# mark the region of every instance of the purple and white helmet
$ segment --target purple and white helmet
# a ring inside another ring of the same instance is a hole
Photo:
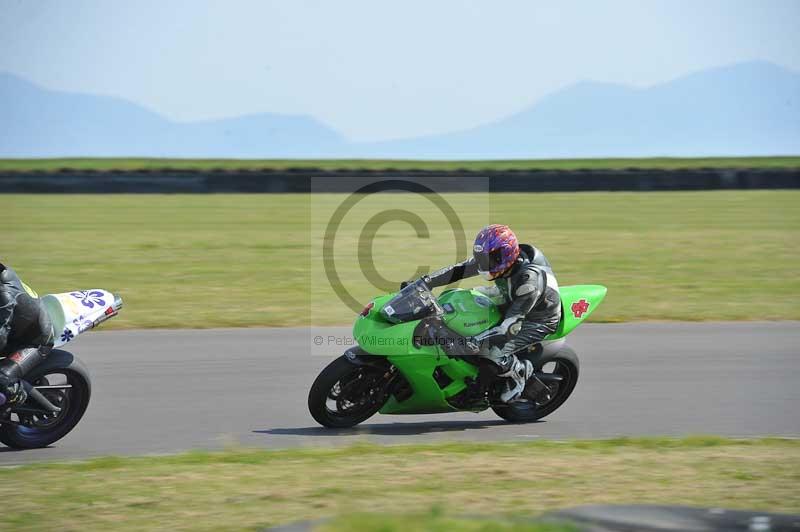
[[[520,253],[517,237],[507,225],[493,224],[482,229],[476,237],[473,248],[473,255],[476,261],[479,273],[488,280],[496,279],[508,271],[514,264]]]

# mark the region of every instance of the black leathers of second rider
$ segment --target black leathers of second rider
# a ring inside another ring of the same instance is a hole
[[[18,276],[12,269],[0,264],[0,358],[0,377],[0,392],[13,399],[15,395],[24,395],[18,385],[19,377],[37,365],[40,360],[47,355],[53,344],[53,328],[49,316],[39,300],[28,294]]]

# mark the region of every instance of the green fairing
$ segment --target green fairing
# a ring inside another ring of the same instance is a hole
[[[361,348],[368,353],[386,357],[408,381],[413,392],[412,396],[399,403],[393,395],[379,412],[386,414],[416,414],[457,411],[447,400],[467,388],[467,379],[476,379],[478,371],[477,367],[463,360],[447,356],[442,349],[435,345],[414,345],[413,336],[420,319],[394,325],[383,318],[380,311],[396,294],[389,294],[373,299],[373,306],[366,315],[357,317],[353,329],[353,335]],[[437,301],[446,309],[453,309],[441,318],[450,329],[463,336],[473,336],[495,325],[502,317],[496,305],[474,290],[455,289],[443,292]],[[606,295],[606,288],[599,285],[564,286],[560,290],[562,300],[563,316],[558,330],[546,339],[552,340],[564,337],[587,318],[597,307]],[[452,380],[443,390],[433,377],[434,372],[437,367]]]
[[[601,285],[573,285],[559,288],[562,305],[562,318],[557,331],[546,338],[548,340],[552,340],[564,337],[571,332],[590,315],[591,315],[603,300],[607,292],[607,288]],[[583,307],[580,301],[586,302],[586,310],[582,312],[578,306]],[[572,309],[575,304],[575,310]]]
[[[403,402],[399,402],[392,396],[379,412],[386,414],[415,414],[448,412],[457,410],[446,400],[462,391],[466,388],[465,378],[476,379],[478,371],[477,367],[462,360],[448,357],[440,352],[421,355],[388,357],[389,361],[399,369],[409,382],[414,394]],[[437,365],[453,381],[442,390],[432,376]],[[435,351],[442,351],[437,348],[430,348]]]

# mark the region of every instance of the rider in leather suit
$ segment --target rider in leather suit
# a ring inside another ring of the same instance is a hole
[[[28,396],[20,383],[20,378],[34,367],[49,353],[54,341],[52,323],[47,313],[37,298],[31,296],[17,275],[11,268],[0,264],[0,358],[0,374],[0,404],[7,401],[11,403],[24,403]]]
[[[506,225],[491,225],[481,230],[475,241],[472,258],[429,274],[423,278],[430,288],[447,285],[480,274],[486,279],[495,281],[495,286],[477,288],[485,295],[499,304],[504,313],[504,319],[499,325],[482,333],[474,339],[480,342],[481,348],[478,355],[491,359],[501,368],[498,376],[510,379],[508,389],[500,395],[503,402],[510,402],[519,398],[533,370],[531,362],[517,357],[517,353],[540,341],[557,329],[561,316],[561,305],[557,280],[549,263],[540,250],[527,244],[519,245],[513,232]]]

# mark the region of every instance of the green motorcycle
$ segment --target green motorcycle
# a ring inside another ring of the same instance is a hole
[[[385,414],[426,414],[462,411],[480,412],[490,408],[504,420],[520,423],[536,421],[552,413],[566,401],[577,384],[579,369],[578,355],[565,343],[565,337],[586,319],[604,299],[607,289],[599,285],[578,285],[561,287],[562,317],[557,331],[517,356],[529,359],[535,370],[519,400],[509,403],[498,401],[505,384],[498,376],[496,366],[486,358],[476,356],[476,336],[502,321],[502,312],[498,305],[479,291],[472,289],[447,289],[437,298],[421,279],[395,293],[377,297],[366,306],[354,322],[353,335],[358,344],[333,361],[318,375],[309,392],[308,404],[310,413],[319,424],[331,428],[345,428],[357,425],[378,412]]]

